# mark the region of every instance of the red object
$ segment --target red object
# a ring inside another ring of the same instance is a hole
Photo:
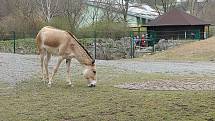
[[[145,41],[144,36],[142,36],[141,41],[141,46],[144,47],[145,45]]]

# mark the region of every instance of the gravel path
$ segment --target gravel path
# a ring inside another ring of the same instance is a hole
[[[138,61],[120,60],[110,60],[112,61],[97,60],[96,62],[97,66],[111,66],[119,70],[139,72],[154,73],[162,73],[188,75],[202,74],[206,75],[215,76],[215,63],[211,62],[174,62],[170,61],[152,62],[148,61],[142,62]],[[0,53],[0,81],[5,81],[11,84],[14,84],[19,81],[22,80],[28,79],[35,75],[37,75],[40,71],[40,67],[39,56],[35,55],[23,55],[3,53]],[[124,84],[124,88],[122,85],[118,85],[118,87],[123,88],[138,89],[161,90],[188,90],[186,89],[195,90],[215,90],[215,82],[213,81],[192,82],[162,81],[151,81],[140,84]],[[56,63],[56,59],[52,59],[50,66],[51,67]],[[190,86],[185,87],[179,85],[194,85],[189,88],[188,87]],[[80,66],[80,64],[72,64],[76,66]],[[62,65],[60,69],[66,67]],[[169,87],[170,88],[165,88],[165,86]],[[76,70],[80,72],[80,69]],[[212,86],[207,86],[207,85],[211,85]],[[175,82],[174,84],[172,83]]]
[[[181,75],[192,75],[196,74],[205,75],[215,75],[215,63],[211,62],[182,62],[164,61],[154,62],[148,61],[143,62],[137,61],[129,61],[125,60],[115,61],[110,60],[112,61],[97,61],[97,65],[103,65],[116,67],[116,68],[125,70],[130,71],[138,72],[153,73],[163,73]]]
[[[148,81],[141,83],[128,83],[119,85],[115,85],[115,87],[120,88],[132,90],[160,90],[164,91],[173,90],[215,90],[215,81],[210,80],[209,82],[208,80],[202,81],[204,80],[198,81],[184,81],[166,80],[161,80],[157,81]]]
[[[0,53],[0,81],[5,81],[12,85],[16,84],[19,81],[29,79],[34,76],[37,76],[41,74],[40,60],[39,55],[24,55],[5,53]],[[57,58],[56,57],[52,57],[49,64],[49,71],[52,70],[52,69],[57,62]],[[65,72],[65,63],[62,63],[59,69],[60,74],[61,74]],[[78,64],[73,64],[72,67],[76,66],[76,70],[77,71],[80,73],[80,66],[77,70],[77,67],[81,65],[77,63]]]
[[[14,84],[18,81],[30,78],[31,76],[36,74],[38,71],[40,66],[39,65],[37,57],[32,55],[22,55],[14,54],[4,53],[0,53],[0,72],[1,70],[0,76],[0,80],[2,81],[6,81],[11,84],[13,85]]]

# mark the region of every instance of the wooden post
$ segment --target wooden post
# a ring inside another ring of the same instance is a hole
[[[208,24],[208,34],[207,38],[209,38],[210,32],[209,26],[210,27]]]

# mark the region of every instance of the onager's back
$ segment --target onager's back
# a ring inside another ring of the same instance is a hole
[[[89,54],[83,46],[79,43],[74,35],[69,32],[62,30],[57,29],[49,26],[46,27],[42,28],[39,32],[36,38],[36,41],[39,52],[41,59],[41,65],[43,77],[43,81],[45,78],[43,71],[44,67],[45,64],[46,78],[50,80],[49,81],[48,85],[51,85],[53,77],[57,71],[61,63],[64,59],[66,59],[67,69],[67,81],[68,81],[70,85],[72,85],[70,73],[70,66],[71,60],[72,58],[76,58],[81,64],[85,66],[84,74],[85,78],[89,81],[89,86],[95,86],[96,82],[96,71],[95,67],[94,60]],[[58,62],[56,66],[53,71],[53,72],[49,79],[48,74],[48,63],[50,59],[52,54],[54,54],[58,56]]]

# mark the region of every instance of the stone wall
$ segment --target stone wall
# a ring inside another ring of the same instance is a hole
[[[129,57],[130,47],[130,38],[128,37],[124,37],[126,38],[122,38],[118,40],[109,39],[105,38],[99,38],[97,39],[96,48],[97,46],[96,51],[96,58],[102,60],[107,60],[122,59],[127,58]],[[90,52],[93,54],[94,54],[94,49],[95,51],[94,44],[92,44],[91,47],[89,47]]]

